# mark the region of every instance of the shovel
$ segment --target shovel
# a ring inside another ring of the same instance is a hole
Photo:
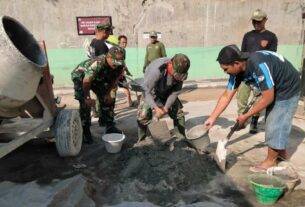
[[[226,170],[226,159],[227,153],[226,146],[228,142],[233,134],[237,129],[239,126],[239,122],[237,121],[231,129],[229,133],[225,139],[219,140],[217,145],[216,152],[214,159],[216,162],[221,171],[225,172]],[[255,94],[252,99],[245,109],[242,114],[243,114],[247,113],[254,104],[259,96],[260,96],[260,93]]]
[[[165,143],[171,139],[171,135],[169,129],[165,120],[159,120],[157,117],[153,117],[153,118],[152,122],[148,125],[148,128],[152,137],[156,142],[160,144],[164,144]]]

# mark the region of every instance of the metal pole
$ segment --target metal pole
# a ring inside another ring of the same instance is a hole
[[[301,97],[303,97],[304,104],[303,113],[301,114],[305,114],[305,30],[304,32],[305,26],[305,9],[303,6],[302,11],[302,30],[303,44],[302,59],[302,63],[301,80]]]

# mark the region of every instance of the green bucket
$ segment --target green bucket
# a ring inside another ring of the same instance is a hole
[[[285,182],[280,178],[276,176],[264,174],[252,174],[254,175],[250,175],[247,177],[250,182],[252,185],[252,187],[256,194],[256,199],[261,203],[267,205],[271,205],[275,203],[283,193],[286,186]]]

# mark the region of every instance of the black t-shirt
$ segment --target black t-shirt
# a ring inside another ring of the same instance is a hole
[[[244,35],[244,36],[241,49],[242,52],[253,52],[261,50],[268,50],[276,52],[277,50],[278,39],[277,38],[275,34],[270,31],[266,30],[265,31],[261,33],[254,30],[252,30]]]
[[[109,49],[108,48],[104,41],[105,40],[97,40],[95,37],[90,44],[90,55],[91,57],[95,57],[100,55],[105,54],[107,53]]]
[[[229,90],[236,89],[240,84],[242,80],[248,85],[258,88],[261,92],[269,89],[274,88],[275,92],[275,100],[286,100],[290,98],[298,93],[300,89],[300,79],[298,71],[294,68],[292,64],[280,54],[274,52],[263,50],[265,51],[258,51],[251,54],[247,61],[246,66],[246,71],[235,76],[231,75],[229,81],[227,89]]]

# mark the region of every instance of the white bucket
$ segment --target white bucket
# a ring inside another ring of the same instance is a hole
[[[115,153],[120,152],[123,142],[125,138],[125,136],[124,134],[116,133],[109,133],[111,134],[106,134],[102,136],[103,141],[104,139],[105,145],[107,152],[111,153]]]

